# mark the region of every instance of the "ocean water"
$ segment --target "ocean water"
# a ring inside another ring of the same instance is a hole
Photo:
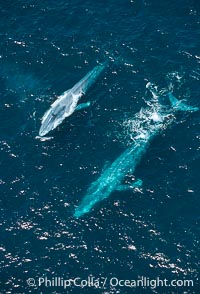
[[[194,0],[160,1],[156,0],[64,1],[7,0],[0,3],[0,38],[1,42],[0,61],[0,206],[0,256],[0,293],[172,293],[199,293],[200,221],[199,213],[200,201],[199,167],[200,161],[200,127],[199,112],[188,114],[179,114],[176,122],[152,142],[134,175],[127,175],[126,181],[131,183],[131,176],[142,179],[143,187],[138,191],[115,192],[108,198],[96,205],[92,211],[81,219],[74,219],[73,214],[90,184],[100,176],[106,162],[112,162],[130,145],[131,131],[129,123],[149,98],[146,88],[147,82],[152,82],[162,91],[172,91],[178,99],[187,99],[189,104],[199,106],[200,56],[200,2]],[[111,60],[108,68],[83,98],[83,102],[94,101],[92,107],[75,113],[50,134],[54,138],[46,141],[36,139],[41,123],[41,117],[58,95],[70,88],[95,66],[106,60]],[[143,286],[134,287],[115,285],[116,280],[145,280],[162,279],[179,280],[179,287]],[[71,279],[88,280],[89,276],[100,281],[100,285],[86,285],[81,287],[71,284],[64,287],[62,281]],[[193,286],[180,286],[183,280],[193,280]]]

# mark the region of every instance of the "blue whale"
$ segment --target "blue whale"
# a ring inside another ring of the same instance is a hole
[[[61,124],[63,120],[73,114],[74,110],[79,110],[84,108],[90,106],[90,102],[85,103],[77,105],[80,99],[94,83],[97,79],[108,63],[104,63],[94,68],[89,72],[76,84],[70,89],[66,91],[60,96],[57,99],[50,107],[48,111],[44,115],[42,118],[42,123],[39,132],[40,137],[44,136],[51,131]]]
[[[137,188],[142,185],[142,181],[138,179],[131,185],[125,185],[123,182],[127,174],[134,174],[136,168],[145,152],[146,152],[149,145],[153,138],[162,131],[175,120],[175,113],[178,111],[188,111],[192,112],[198,110],[198,108],[187,105],[183,100],[179,100],[174,97],[172,93],[168,93],[164,98],[168,100],[168,107],[159,102],[159,98],[156,93],[152,84],[148,83],[146,87],[150,90],[154,97],[147,103],[147,107],[140,110],[140,112],[135,115],[135,118],[132,122],[132,143],[111,165],[104,170],[99,178],[90,185],[85,196],[82,200],[80,204],[75,210],[74,217],[78,218],[82,217],[92,209],[97,203],[110,196],[110,194],[116,190],[121,191]]]

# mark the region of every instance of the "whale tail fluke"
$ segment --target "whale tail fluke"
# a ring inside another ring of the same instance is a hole
[[[153,99],[159,101],[160,104],[165,103],[163,99],[163,98],[168,97],[169,99],[169,101],[173,109],[177,111],[183,111],[192,112],[200,110],[198,109],[200,108],[187,104],[187,103],[185,99],[179,100],[170,92],[166,91],[166,89],[164,89],[160,91],[158,91],[158,87],[154,84],[150,82],[149,81],[146,85],[146,87],[151,93],[153,97]]]
[[[192,112],[197,111],[200,109],[197,107],[192,106],[188,105],[185,101],[187,100],[178,100],[172,93],[168,93],[168,96],[171,104],[173,108],[173,109],[181,111],[188,111]]]

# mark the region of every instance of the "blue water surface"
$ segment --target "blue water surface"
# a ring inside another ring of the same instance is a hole
[[[0,248],[1,259],[0,293],[175,293],[199,293],[199,225],[200,189],[199,176],[200,154],[200,127],[199,112],[179,115],[177,122],[154,140],[139,165],[134,175],[127,175],[126,183],[131,183],[132,176],[143,180],[143,188],[138,191],[116,192],[99,204],[82,219],[74,219],[73,214],[90,184],[100,176],[106,162],[112,162],[128,147],[130,134],[123,124],[124,120],[131,119],[144,105],[149,96],[146,90],[147,82],[155,83],[159,89],[172,90],[177,99],[187,99],[191,105],[199,106],[200,54],[200,2],[193,0],[161,1],[155,0],[64,1],[4,0],[0,2],[0,94],[0,207],[1,211],[0,222],[1,231]],[[41,118],[50,105],[61,93],[70,88],[95,66],[106,60],[110,60],[109,66],[101,77],[84,98],[82,102],[93,101],[92,107],[75,113],[50,134],[53,138],[43,142],[36,138],[41,124]],[[108,281],[112,277],[131,280],[143,277],[173,280],[193,279],[194,286],[184,287],[131,288],[110,285]],[[105,286],[80,288],[73,285],[65,289],[61,286],[53,287],[38,286],[38,277],[73,279],[77,277],[86,280],[90,274],[96,278],[108,278]],[[29,285],[29,278],[35,279],[35,286]]]

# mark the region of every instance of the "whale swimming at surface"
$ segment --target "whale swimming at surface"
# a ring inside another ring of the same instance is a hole
[[[129,189],[134,189],[139,187],[142,185],[142,181],[138,179],[131,185],[125,185],[123,182],[127,174],[134,174],[136,168],[153,138],[162,131],[175,120],[175,113],[178,111],[187,111],[191,112],[199,110],[197,109],[199,108],[190,106],[181,100],[176,99],[170,92],[162,97],[158,97],[152,84],[148,83],[146,87],[150,90],[154,97],[147,103],[147,108],[142,108],[135,116],[135,118],[132,122],[133,129],[132,140],[133,140],[130,146],[108,167],[104,170],[99,178],[91,184],[81,202],[79,206],[75,210],[74,217],[79,218],[90,211],[97,203],[110,196],[110,194],[116,190],[121,191]],[[167,100],[167,105],[160,103],[162,99]]]
[[[84,108],[90,106],[90,102],[84,103],[77,105],[80,99],[86,92],[94,83],[97,79],[106,66],[106,62],[102,64],[95,67],[89,72],[76,84],[70,89],[66,91],[60,96],[56,100],[47,111],[42,118],[42,123],[39,132],[40,137],[44,136],[48,133],[53,130],[59,125],[60,125],[65,118],[73,114],[74,110],[79,110]]]

